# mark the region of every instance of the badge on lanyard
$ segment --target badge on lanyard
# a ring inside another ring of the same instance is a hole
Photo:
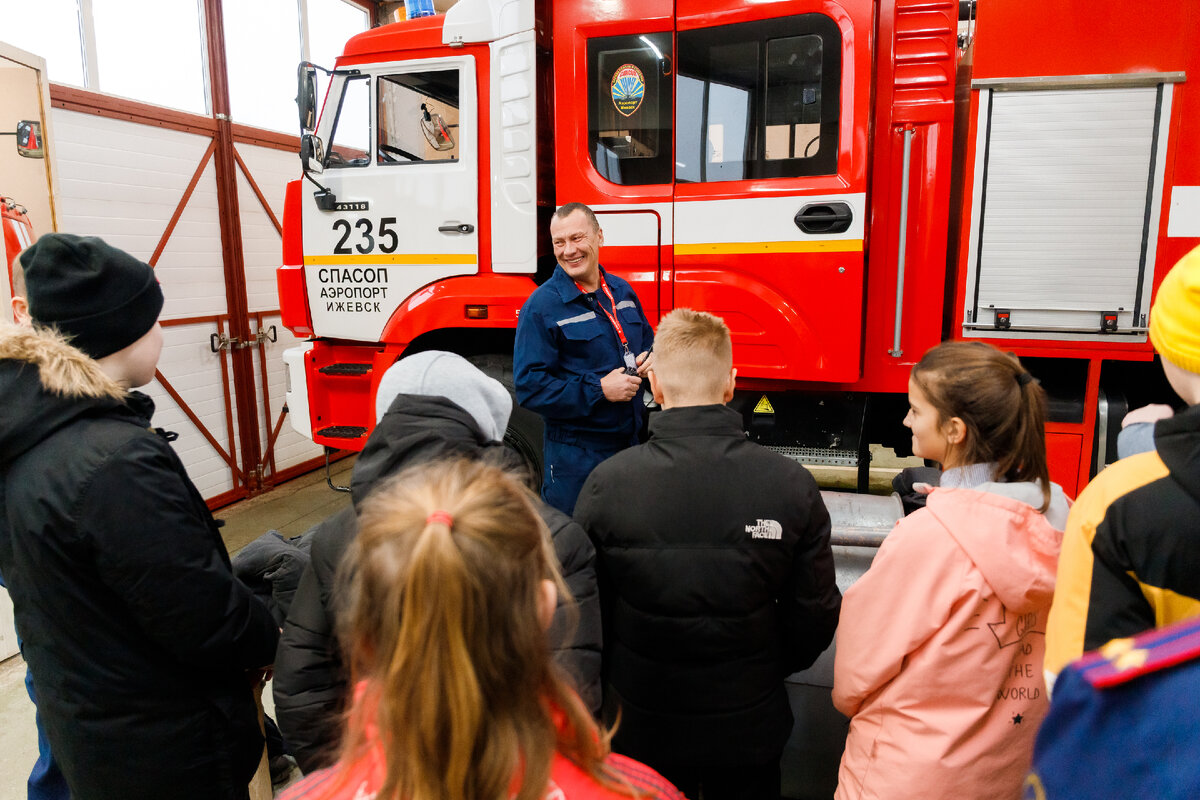
[[[625,366],[625,374],[632,375],[637,375],[637,367],[636,356],[632,353],[627,344],[625,344],[624,347],[623,358]]]

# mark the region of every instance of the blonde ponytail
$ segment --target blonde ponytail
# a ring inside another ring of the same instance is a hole
[[[380,800],[508,800],[514,774],[523,776],[515,800],[539,800],[545,793],[554,754],[557,749],[606,785],[602,762],[607,753],[607,736],[601,735],[583,705],[556,672],[538,612],[542,580],[550,579],[563,586],[534,496],[515,479],[494,466],[460,460],[427,465],[403,473],[373,494],[361,509],[358,535],[344,563],[341,637],[348,647],[353,679],[364,688],[350,712],[342,763],[353,763],[374,746],[381,748],[387,772],[378,795]],[[551,707],[564,713],[567,724],[555,725]]]

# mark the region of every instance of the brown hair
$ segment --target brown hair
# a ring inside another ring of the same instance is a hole
[[[578,202],[569,202],[560,207],[554,212],[553,217],[563,221],[577,211],[582,212],[589,222],[592,230],[597,232],[600,228],[598,220],[593,210],[585,204]]]
[[[653,369],[657,380],[664,394],[674,401],[722,402],[732,366],[732,349],[729,329],[722,319],[709,313],[696,311],[688,308],[677,308],[663,317],[657,329],[654,342],[655,357]]]
[[[376,491],[363,506],[357,535],[340,574],[342,640],[347,646],[353,679],[361,688],[351,709],[341,761],[349,766],[374,746],[368,729],[376,726],[387,769],[379,800],[452,800],[507,798],[514,773],[523,775],[515,800],[540,800],[545,793],[554,751],[561,752],[605,785],[614,785],[602,772],[610,738],[598,730],[585,707],[554,667],[538,612],[542,580],[551,578],[565,593],[546,527],[537,513],[532,493],[502,469],[475,461],[458,460],[425,464],[405,471]],[[567,724],[555,726],[551,708],[561,709]]]
[[[997,463],[997,477],[1007,482],[1038,480],[1043,494],[1043,513],[1050,505],[1050,487],[1045,445],[1046,394],[1015,356],[982,342],[947,342],[930,349],[912,370],[911,378],[937,412],[940,425],[954,417],[961,418],[967,433],[955,460],[960,464]]]

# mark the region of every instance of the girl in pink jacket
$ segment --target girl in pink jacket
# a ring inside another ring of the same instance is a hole
[[[833,704],[852,720],[840,768],[836,800],[888,799],[959,800],[1018,798],[1030,764],[1035,734],[1049,703],[1042,670],[1045,629],[1068,502],[1058,486],[1049,482],[1044,435],[1046,395],[1016,358],[982,342],[951,342],[931,349],[911,371],[908,394],[910,409],[903,423],[912,430],[913,453],[942,463],[941,485],[930,492],[926,507],[903,519],[889,535],[866,574],[845,593],[837,636]]]

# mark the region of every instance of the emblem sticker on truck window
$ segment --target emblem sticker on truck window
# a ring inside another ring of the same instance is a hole
[[[627,117],[635,113],[642,103],[645,93],[645,81],[642,71],[636,66],[632,64],[624,64],[616,70],[611,82],[611,93],[614,104],[619,113]]]

